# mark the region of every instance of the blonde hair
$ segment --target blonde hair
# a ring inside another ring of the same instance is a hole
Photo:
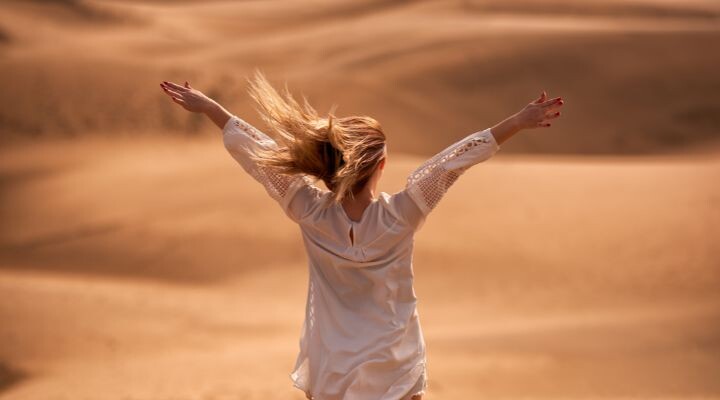
[[[258,111],[265,122],[275,133],[279,142],[277,148],[258,150],[252,158],[262,166],[273,168],[279,173],[290,175],[297,174],[305,174],[323,181],[332,194],[331,199],[339,204],[345,197],[354,198],[368,182],[379,163],[386,155],[386,138],[378,121],[367,116],[336,117],[333,113],[334,105],[327,118],[319,116],[317,112],[308,102],[307,98],[303,95],[303,107],[295,100],[286,85],[282,96],[276,91],[261,72],[255,69],[254,79],[248,78],[249,93],[259,106]]]

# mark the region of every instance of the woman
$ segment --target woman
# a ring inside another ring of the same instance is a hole
[[[223,144],[235,160],[256,180],[261,183],[286,214],[300,226],[309,262],[309,284],[299,352],[291,377],[294,386],[302,390],[308,399],[325,400],[391,400],[420,399],[427,388],[425,345],[416,308],[412,266],[414,235],[448,189],[465,170],[495,154],[503,142],[522,129],[551,126],[549,120],[560,116],[561,98],[547,100],[545,92],[517,113],[490,128],[473,133],[451,145],[424,163],[409,176],[404,190],[391,194],[375,191],[387,160],[386,139],[379,122],[367,116],[336,117],[330,112],[327,118],[319,116],[303,96],[303,106],[296,102],[286,87],[283,96],[274,89],[257,69],[254,78],[248,80],[250,96],[259,104],[262,118],[276,134],[280,144],[189,85],[162,82],[161,87],[177,103],[187,110],[206,114],[223,132]],[[313,185],[321,179],[329,191]]]

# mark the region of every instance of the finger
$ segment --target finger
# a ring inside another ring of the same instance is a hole
[[[165,82],[164,80],[165,85],[171,89],[178,91],[187,91],[188,89],[180,85],[170,82]]]
[[[189,89],[191,89],[191,88],[190,84],[186,81],[185,82],[185,87]]]
[[[557,111],[564,103],[563,101],[560,101],[553,103],[548,106],[545,107],[544,110],[546,113],[553,112]]]
[[[170,91],[167,87],[161,85],[162,90],[167,94],[171,96],[174,94],[178,94],[175,92]]]
[[[166,89],[165,92],[168,96],[173,97],[179,98],[183,99],[183,96],[180,94],[179,93],[170,91]]]
[[[549,127],[552,125],[548,122],[540,122],[535,125],[538,127]]]
[[[563,103],[561,97],[556,97],[558,98],[551,99],[547,101],[541,103],[539,104],[543,107],[549,107],[553,106],[562,105]]]
[[[543,91],[539,98],[533,102],[536,104],[543,102],[546,98],[546,93],[547,92]]]
[[[556,118],[560,116],[560,111],[553,113],[549,115],[546,115],[546,119],[551,119]]]
[[[186,102],[185,102],[181,99],[180,99],[173,97],[172,96],[172,100],[176,103],[182,106],[186,106]]]
[[[176,91],[168,89],[169,88],[164,88],[165,92],[172,96],[177,97],[182,97],[182,94]]]
[[[173,90],[180,91],[187,91],[187,88],[184,87],[180,85],[173,83],[174,82],[163,81],[163,85],[168,88]]]
[[[163,83],[161,83],[160,86],[165,92],[169,92],[167,91],[172,90],[171,88]]]

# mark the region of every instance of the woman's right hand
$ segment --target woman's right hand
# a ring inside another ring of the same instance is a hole
[[[540,127],[551,127],[549,120],[560,117],[560,111],[557,109],[564,104],[563,100],[559,97],[553,99],[547,100],[547,96],[544,90],[540,97],[527,105],[520,111],[513,116],[513,118],[520,129],[530,129]]]
[[[178,104],[188,111],[193,112],[205,112],[212,108],[216,103],[200,91],[191,87],[188,82],[185,82],[185,86],[178,85],[174,83],[164,81],[160,85],[164,92],[170,96],[174,102]]]
[[[162,89],[171,97],[173,101],[181,106],[187,111],[199,113],[204,113],[218,128],[223,129],[228,121],[233,115],[218,103],[204,94],[200,91],[191,87],[187,81],[184,87],[171,82],[163,82],[161,85]]]

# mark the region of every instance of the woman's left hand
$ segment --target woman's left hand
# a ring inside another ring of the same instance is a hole
[[[166,94],[171,97],[173,101],[181,106],[186,110],[192,112],[205,112],[213,106],[215,102],[200,91],[191,87],[188,82],[185,82],[185,86],[178,85],[174,83],[164,81],[160,85]]]
[[[527,105],[520,111],[513,116],[520,129],[530,129],[540,127],[550,127],[552,123],[548,121],[559,117],[561,113],[557,110],[565,103],[560,96],[547,101],[547,95],[544,90],[540,97]]]

